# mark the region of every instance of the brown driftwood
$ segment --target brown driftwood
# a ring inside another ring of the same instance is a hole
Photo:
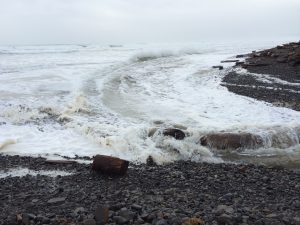
[[[92,169],[98,172],[105,173],[103,174],[118,175],[122,175],[126,174],[128,167],[129,163],[128,161],[113,157],[109,156],[100,155],[96,155],[94,158],[93,162]]]

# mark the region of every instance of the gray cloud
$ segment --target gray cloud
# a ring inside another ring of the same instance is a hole
[[[268,37],[294,35],[300,35],[300,0],[192,0],[104,0],[0,0],[0,44],[38,44],[71,43],[112,43],[166,41],[196,41],[209,38],[254,37]]]

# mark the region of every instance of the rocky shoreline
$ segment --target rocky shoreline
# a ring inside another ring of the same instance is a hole
[[[247,165],[195,163],[182,161],[160,166],[143,164],[139,165],[130,164],[126,176],[110,176],[97,173],[91,169],[91,164],[65,163],[48,162],[42,158],[37,158],[0,155],[0,168],[1,174],[15,168],[27,168],[34,171],[43,170],[59,170],[72,173],[71,175],[63,176],[28,175],[21,177],[6,177],[0,179],[0,224],[58,224],[62,225],[81,224],[89,225],[96,224],[155,224],[159,225],[172,224],[300,224],[300,176],[299,172],[282,168],[268,168],[263,166]]]
[[[228,88],[228,90],[237,94],[246,96],[271,103],[275,105],[289,108],[300,111],[300,41],[282,45],[273,48],[260,51],[255,51],[249,54],[235,56],[238,59],[245,58],[244,62],[240,61],[236,62],[236,65],[233,71],[231,71],[224,77],[222,85]]]
[[[25,225],[36,224],[66,225],[127,224],[169,225],[235,224],[276,225],[283,224],[300,225],[300,171],[277,167],[269,167],[257,165],[233,164],[215,164],[178,161],[170,164],[162,165],[157,165],[149,159],[147,164],[130,164],[126,174],[119,176],[106,175],[93,171],[91,163],[92,159],[87,157],[81,158],[85,163],[78,163],[71,158],[64,161],[51,161],[41,158],[0,155],[0,225],[21,224]],[[300,65],[299,60],[300,46],[299,42],[245,55],[236,56],[238,58],[245,57],[245,61],[227,60],[227,62],[236,62],[235,68],[224,77],[222,85],[226,86],[232,92],[300,111]],[[222,133],[202,137],[200,141],[202,145],[222,149],[226,148],[237,149],[246,146],[256,147],[262,145],[259,137],[246,133],[242,134]],[[163,134],[181,140],[185,138],[185,133],[177,129],[166,129]]]

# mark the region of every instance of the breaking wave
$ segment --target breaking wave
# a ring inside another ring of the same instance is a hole
[[[170,48],[164,52],[164,47],[143,49],[139,46],[106,48],[106,50],[96,46],[85,48],[80,55],[76,54],[80,46],[48,47],[35,52],[53,52],[54,62],[47,66],[48,55],[32,54],[22,58],[26,63],[26,69],[37,66],[38,70],[26,70],[19,62],[16,55],[7,58],[9,66],[0,63],[4,70],[19,67],[18,71],[1,75],[0,80],[0,128],[2,141],[0,145],[1,152],[12,154],[42,155],[48,157],[59,154],[67,157],[84,156],[92,156],[98,154],[111,155],[127,159],[138,163],[143,162],[150,156],[159,164],[180,160],[205,161],[215,163],[229,161],[249,160],[255,158],[274,156],[281,160],[281,156],[290,157],[289,162],[297,163],[300,159],[300,114],[295,111],[278,107],[231,93],[221,86],[222,72],[211,69],[211,66],[223,59],[226,54],[234,55],[235,47],[231,45],[229,53],[226,49],[188,48]],[[215,133],[250,133],[239,144],[247,143],[250,137],[250,146],[225,152],[211,146],[201,145],[201,137]],[[163,130],[169,128],[181,129],[185,134],[184,140],[177,140],[171,136],[165,136]],[[264,81],[282,83],[281,79],[273,80],[265,75]],[[251,137],[256,137],[256,141],[261,140],[259,147],[253,144]],[[31,47],[15,51],[32,53]],[[60,52],[73,51],[66,56]]]
[[[138,53],[131,58],[131,61],[134,62],[143,62],[162,58],[175,57],[187,55],[191,55],[204,54],[204,52],[199,51],[195,49],[180,49],[182,50],[174,51],[167,50],[163,51],[147,51]]]

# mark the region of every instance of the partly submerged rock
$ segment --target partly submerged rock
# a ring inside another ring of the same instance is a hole
[[[261,147],[263,144],[262,138],[260,136],[251,134],[249,133],[219,133],[215,134],[209,134],[205,136],[201,137],[200,141],[201,145],[210,147],[211,148],[223,150],[231,149],[236,150],[236,149],[240,149],[251,148],[249,149],[257,148]]]
[[[168,128],[170,129],[166,129],[163,131],[163,135],[166,136],[171,136],[178,140],[183,140],[185,137],[185,133],[182,131],[178,129],[172,128]]]
[[[146,165],[149,166],[156,166],[156,163],[151,155],[149,155],[146,161]]]
[[[225,68],[223,66],[219,65],[215,66],[212,66],[212,68],[219,69],[219,70],[223,70]]]

